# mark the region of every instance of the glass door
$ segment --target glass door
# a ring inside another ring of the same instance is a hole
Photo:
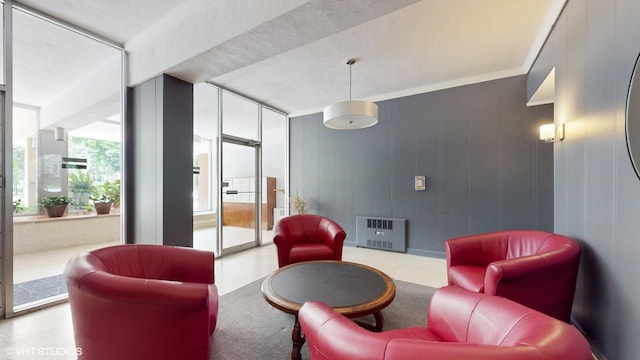
[[[261,199],[261,182],[258,175],[257,156],[260,144],[256,141],[243,139],[225,135],[223,137],[222,150],[221,197],[221,231],[220,236],[223,255],[257,246],[259,242],[258,232],[261,215],[260,207]]]

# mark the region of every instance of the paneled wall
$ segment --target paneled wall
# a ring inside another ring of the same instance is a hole
[[[640,352],[640,285],[637,276],[640,271],[640,220],[640,181],[634,172],[626,149],[625,126],[625,102],[634,64],[640,50],[640,0],[569,0],[529,75],[528,84],[529,94],[540,84],[549,70],[555,66],[556,91],[555,114],[557,122],[566,123],[566,140],[555,145],[555,231],[580,240],[583,254],[573,313],[578,323],[599,346],[609,359],[624,360],[638,359]]]
[[[193,85],[168,75],[159,75],[129,90],[128,106],[129,118],[126,141],[126,162],[125,160],[127,190],[126,195],[126,243],[156,244],[193,247]]]
[[[322,125],[322,114],[314,114],[290,119],[290,189],[293,194],[298,192],[313,203],[311,211],[337,220],[347,231],[347,244],[355,245],[355,216],[372,216],[404,218],[408,220],[408,252],[433,256],[444,256],[444,239],[474,233],[517,228],[553,230],[553,145],[538,140],[538,125],[553,120],[553,105],[526,107],[526,79],[525,75],[385,101],[379,103],[379,123],[372,128],[350,131],[330,130]],[[427,189],[423,192],[414,191],[414,176],[427,176]]]

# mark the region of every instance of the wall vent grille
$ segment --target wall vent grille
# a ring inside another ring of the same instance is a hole
[[[392,218],[382,218],[362,216],[356,216],[356,246],[400,252],[406,252],[406,219]]]

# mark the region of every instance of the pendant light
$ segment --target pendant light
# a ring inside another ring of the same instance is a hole
[[[342,130],[361,129],[373,126],[378,122],[378,107],[376,103],[365,101],[355,101],[351,99],[351,66],[357,61],[354,59],[349,59],[346,64],[349,65],[349,101],[340,102],[332,104],[324,108],[323,114],[324,124],[327,128]]]

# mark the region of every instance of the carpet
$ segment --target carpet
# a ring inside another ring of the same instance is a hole
[[[291,334],[294,320],[294,316],[275,309],[263,299],[261,291],[262,278],[241,288],[222,296],[219,301],[219,316],[216,330],[213,336],[211,359],[216,360],[268,359],[266,360],[289,359],[292,347]],[[436,289],[396,280],[396,296],[393,302],[386,308],[382,312],[385,321],[383,330],[388,330],[402,328],[410,326],[425,326],[428,307],[430,299]],[[306,342],[302,349],[302,359],[310,359]]]
[[[53,276],[34,280],[15,284],[14,287],[14,306],[16,306],[43,299],[53,296],[62,294],[67,292],[64,276],[61,274]]]

